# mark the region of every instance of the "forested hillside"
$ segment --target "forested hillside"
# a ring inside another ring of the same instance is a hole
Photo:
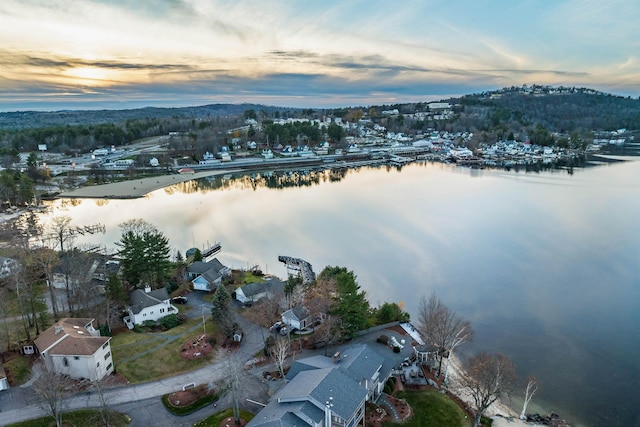
[[[589,89],[524,85],[443,100],[442,104],[450,107],[444,116],[434,111],[427,102],[372,106],[355,106],[336,109],[300,109],[248,104],[222,104],[180,108],[149,108],[125,110],[34,112],[0,113],[0,153],[8,162],[19,152],[37,151],[40,144],[46,144],[48,151],[74,155],[102,147],[121,146],[140,138],[178,133],[190,141],[184,148],[215,152],[239,135],[261,143],[278,141],[283,144],[317,144],[324,138],[339,140],[344,136],[360,137],[356,128],[347,126],[366,118],[369,125],[378,124],[387,132],[400,133],[411,136],[432,132],[466,133],[474,135],[465,142],[472,148],[484,143],[515,139],[545,145],[557,145],[584,148],[601,134],[608,139],[610,132],[625,129],[626,145],[634,144],[634,133],[640,131],[640,100],[603,93]],[[279,118],[302,119],[336,119],[325,129],[309,121],[289,122],[285,125],[273,125]],[[252,119],[254,125],[247,126],[245,119]]]

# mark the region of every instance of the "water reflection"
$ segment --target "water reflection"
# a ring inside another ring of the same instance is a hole
[[[534,402],[553,402],[550,407],[573,421],[579,419],[589,426],[637,426],[640,374],[637,350],[640,346],[640,288],[638,283],[640,188],[640,162],[580,170],[524,174],[497,170],[471,170],[443,164],[426,163],[394,168],[326,171],[264,173],[193,181],[150,193],[145,199],[101,201],[55,201],[48,217],[64,214],[72,217],[77,226],[101,221],[108,229],[101,243],[111,247],[120,237],[119,223],[141,216],[162,230],[176,249],[184,250],[214,241],[222,241],[222,261],[235,267],[259,264],[269,273],[285,274],[276,257],[284,253],[309,260],[317,270],[326,265],[343,265],[355,271],[373,306],[386,301],[400,301],[414,314],[419,297],[435,290],[443,301],[472,321],[478,336],[472,348],[504,352],[514,359],[522,376],[536,374],[543,387]]]

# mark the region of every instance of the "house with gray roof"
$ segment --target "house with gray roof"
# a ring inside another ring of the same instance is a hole
[[[225,277],[231,274],[230,268],[225,266],[216,258],[213,259],[207,262],[199,261],[194,262],[187,266],[187,276],[192,282],[194,290],[200,290],[212,293]]]
[[[383,391],[384,385],[391,375],[394,361],[384,357],[370,346],[365,344],[355,344],[346,347],[342,347],[333,357],[318,355],[296,361],[291,367],[286,377],[288,380],[294,378],[299,372],[316,369],[320,369],[332,366],[343,371],[367,390],[367,401],[375,401]]]
[[[263,426],[269,426],[288,427],[309,425],[313,427],[328,426],[338,426],[351,427],[362,423],[364,418],[364,411],[367,393],[364,388],[340,370],[330,367],[301,372],[276,394],[264,408],[248,423],[246,427]]]
[[[180,311],[170,303],[170,299],[166,288],[160,288],[152,291],[148,285],[144,291],[140,289],[134,290],[130,295],[130,304],[127,311],[130,314],[124,318],[125,323],[131,330],[137,324],[142,324],[146,321],[156,321],[163,317],[172,314],[176,314]]]
[[[366,401],[376,401],[382,392],[385,383],[391,374],[393,361],[386,358],[365,343],[341,348],[333,357],[318,355],[296,361],[291,367],[286,376],[287,383],[249,423],[246,427],[291,427],[298,426],[324,427],[339,426],[349,427],[364,423],[364,406]]]
[[[277,297],[284,294],[284,282],[281,281],[275,278],[269,278],[262,282],[256,282],[247,284],[237,288],[235,291],[236,296],[236,300],[245,305],[250,305],[262,299]]]
[[[297,304],[288,310],[281,314],[282,322],[289,326],[292,329],[303,330],[312,323],[311,314],[307,308],[300,304]]]

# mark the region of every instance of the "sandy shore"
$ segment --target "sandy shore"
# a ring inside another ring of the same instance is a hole
[[[519,414],[506,403],[503,400],[499,399],[486,410],[485,415],[493,419],[493,427],[542,427],[542,425],[535,423],[529,423],[519,419]],[[449,368],[450,382],[450,390],[472,407],[472,397],[459,386],[459,380],[464,374],[461,361],[453,354]]]
[[[498,416],[494,416],[493,419],[492,427],[531,427],[538,426],[542,427],[542,425],[533,423],[528,423],[519,419],[520,418],[514,417],[506,418]]]
[[[142,197],[148,193],[171,185],[195,179],[232,173],[238,170],[229,169],[227,170],[212,170],[192,173],[190,174],[175,174],[163,175],[155,177],[136,179],[106,184],[82,187],[74,190],[61,193],[58,197],[67,198],[103,198],[112,199],[135,198]]]

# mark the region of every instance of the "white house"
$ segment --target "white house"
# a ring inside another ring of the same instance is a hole
[[[187,267],[187,274],[189,279],[192,279],[193,289],[208,292],[215,290],[225,277],[231,274],[230,268],[225,266],[216,258],[207,262],[198,261],[194,262]]]
[[[280,295],[284,293],[284,283],[276,278],[270,278],[262,282],[254,282],[237,288],[235,292],[237,301],[241,302],[242,304],[249,305],[265,298],[271,298]]]
[[[0,362],[0,391],[7,390],[9,387],[8,379],[6,373],[2,364]]]
[[[83,378],[91,380],[99,380],[112,373],[114,368],[110,345],[110,337],[101,337],[99,331],[93,328],[93,318],[63,318],[51,327],[40,334],[34,342],[46,367],[54,372],[76,378]]]
[[[281,314],[282,322],[288,325],[291,330],[297,329],[298,330],[302,330],[311,324],[311,314],[309,310],[305,307],[299,304],[297,304],[290,309]]]
[[[162,288],[154,290],[147,286],[144,291],[139,289],[134,290],[130,296],[130,305],[128,309],[129,316],[125,317],[124,320],[129,329],[133,329],[135,324],[142,324],[146,321],[156,321],[170,314],[177,314],[179,310],[170,303],[170,299],[166,288]]]
[[[0,278],[3,278],[11,276],[15,273],[19,271],[20,266],[16,260],[11,258],[4,257],[0,257]]]

